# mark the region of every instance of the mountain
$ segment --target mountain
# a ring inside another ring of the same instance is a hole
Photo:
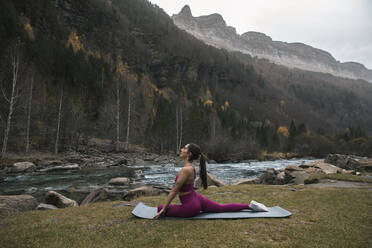
[[[316,72],[329,73],[336,76],[354,79],[362,79],[372,83],[372,70],[368,70],[364,65],[354,62],[341,63],[335,60],[330,53],[310,46],[302,43],[290,43],[278,41],[274,41],[268,36],[262,33],[256,32],[247,32],[241,35],[237,34],[235,28],[227,26],[222,16],[218,14],[213,14],[205,16],[193,17],[190,8],[187,4],[178,14],[172,16],[174,23],[180,28],[186,31],[207,44],[232,51],[236,51],[266,59],[276,64],[285,66],[291,68],[296,68]]]

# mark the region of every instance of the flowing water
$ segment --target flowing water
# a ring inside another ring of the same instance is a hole
[[[176,175],[182,167],[177,167],[172,164],[165,165],[141,165],[126,167],[116,167],[101,169],[84,169],[77,171],[48,173],[34,172],[21,174],[7,175],[0,184],[0,194],[21,194],[29,192],[30,190],[42,192],[50,190],[67,190],[72,187],[76,189],[84,189],[88,192],[90,188],[107,187],[110,179],[116,177],[129,177],[134,184],[127,186],[128,189],[142,185],[161,185],[172,186]],[[253,161],[241,163],[215,164],[208,164],[207,170],[229,185],[230,184],[240,179],[247,179],[257,177],[269,168],[280,169],[290,165],[299,165],[303,162],[308,162],[314,160],[302,159],[293,159],[289,160],[263,161]]]

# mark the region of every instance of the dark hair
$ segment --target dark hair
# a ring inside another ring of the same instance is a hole
[[[188,150],[191,154],[190,158],[189,156],[189,161],[192,162],[193,160],[200,159],[200,169],[199,174],[203,188],[206,189],[208,188],[207,178],[206,165],[206,159],[205,155],[201,153],[201,150],[199,146],[193,143],[189,143]]]

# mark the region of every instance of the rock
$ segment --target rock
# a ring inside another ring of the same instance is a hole
[[[78,206],[77,202],[66,197],[54,191],[48,191],[45,197],[45,201],[47,204],[51,204],[57,206],[55,207],[62,208]]]
[[[257,178],[253,178],[249,179],[242,179],[237,181],[231,184],[234,185],[250,184],[259,184],[260,182],[261,181]]]
[[[149,186],[143,186],[129,191],[128,193],[123,196],[123,199],[129,201],[135,198],[137,198],[143,196],[157,196],[157,195],[169,193],[169,191],[167,190],[163,190],[159,189]]]
[[[366,159],[368,160],[360,161],[360,167],[362,171],[372,172],[372,159]]]
[[[323,173],[324,173],[321,169],[314,167],[310,167],[303,170],[310,174]]]
[[[265,184],[276,184],[276,178],[279,173],[279,172],[272,168],[269,168],[261,175],[259,179],[260,183]]]
[[[275,152],[273,153],[266,153],[261,155],[261,160],[267,161],[271,161],[276,160],[285,159],[286,157],[285,153]]]
[[[288,166],[284,169],[287,171],[303,171],[304,169],[298,166],[292,165]]]
[[[207,172],[207,182],[208,186],[210,186],[214,185],[218,187],[226,186],[226,184],[222,181],[212,174]],[[196,182],[196,186],[197,188],[201,188],[202,187],[201,184],[201,180],[199,177],[198,180]]]
[[[286,175],[284,171],[281,171],[281,172],[277,174],[276,179],[277,184],[286,184]]]
[[[129,179],[125,177],[117,177],[119,178],[114,178],[110,179],[109,184],[112,185],[126,185],[130,183],[130,179]]]
[[[38,190],[38,188],[34,187],[30,187],[26,189],[25,192],[27,194],[33,194],[37,192]]]
[[[350,170],[354,170],[359,171],[361,170],[360,165],[360,163],[355,159],[350,156],[346,155],[336,154],[328,154],[324,161],[326,163],[328,163],[334,165],[343,169]]]
[[[328,163],[326,163],[322,161],[315,161],[317,162],[308,163],[304,163],[299,166],[299,167],[303,169],[307,172],[311,174],[319,173],[330,174],[339,173],[343,173],[344,170],[338,167]]]
[[[10,168],[10,172],[13,173],[25,172],[29,171],[34,170],[36,166],[31,162],[16,162],[18,163],[14,163],[12,167]]]
[[[345,174],[352,174],[356,172],[352,170],[348,170],[342,169],[342,173]]]
[[[69,164],[71,165],[59,166],[50,167],[43,169],[38,170],[41,172],[50,172],[61,171],[76,170],[80,170],[80,168],[78,164]]]
[[[287,43],[279,41],[275,41],[270,37],[262,33],[250,31],[240,35],[236,33],[236,29],[228,25],[219,14],[215,14],[193,17],[189,8],[183,8],[181,12],[172,16],[173,23],[179,28],[184,30],[198,39],[203,41],[207,44],[222,49],[229,51],[238,51],[244,54],[248,54],[253,57],[266,59],[273,63],[292,68],[297,68],[302,70],[329,73],[338,77],[357,79],[363,79],[372,83],[372,71],[368,69],[361,64],[353,62],[341,63],[333,58],[329,53],[302,43]]]
[[[116,162],[116,163],[121,166],[125,165],[129,164],[128,163],[127,159],[121,159]]]
[[[38,204],[37,199],[30,195],[3,195],[1,196],[0,197],[0,216],[5,216],[11,214],[13,214],[26,211],[35,210]]]
[[[338,167],[328,163],[325,163],[321,161],[318,161],[313,164],[313,167],[320,169],[323,173],[328,174],[342,173],[342,169]]]
[[[305,179],[304,184],[313,184],[321,182],[318,180],[320,179],[314,178],[310,179],[312,178],[306,178],[308,179]]]
[[[39,210],[54,210],[58,209],[56,206],[49,204],[40,203],[37,207],[36,209]]]
[[[291,183],[298,184],[303,184],[306,179],[310,177],[311,173],[310,173],[306,170],[310,170],[310,168],[306,169],[296,166],[287,166],[284,170],[280,170],[278,171],[272,168],[266,170],[266,172],[260,176],[259,181],[263,184],[278,185],[282,185]]]
[[[93,190],[81,203],[81,205],[83,205],[96,202],[103,201],[107,199],[108,198],[107,195],[106,191],[103,189],[95,189],[97,190]]]
[[[40,160],[42,161],[38,161],[37,164],[38,167],[42,167],[42,168],[46,167],[55,166],[59,166],[63,164],[63,162],[59,160]]]
[[[295,153],[286,153],[285,156],[286,159],[289,159],[296,158],[300,157],[299,154]]]
[[[305,184],[305,180],[309,178],[310,176],[310,174],[304,171],[293,171],[289,172],[289,174],[291,177],[292,178],[290,182],[288,183],[301,184]]]

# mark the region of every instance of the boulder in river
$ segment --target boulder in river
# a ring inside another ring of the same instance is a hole
[[[60,166],[64,163],[62,161],[58,160],[41,160],[37,162],[37,166],[42,168],[53,166]]]
[[[77,202],[62,195],[54,191],[48,191],[45,197],[45,201],[47,204],[51,204],[59,208],[63,208],[70,207],[78,206]]]
[[[68,164],[70,165],[59,166],[55,166],[42,169],[38,170],[41,172],[50,172],[63,171],[76,170],[80,170],[80,168],[78,164]]]
[[[16,162],[18,163],[14,163],[12,167],[10,168],[10,172],[13,173],[17,173],[31,171],[35,169],[35,164],[31,162]]]
[[[38,190],[38,188],[34,187],[30,187],[26,189],[25,192],[27,194],[33,194],[37,192]]]
[[[130,183],[130,179],[125,177],[116,177],[118,178],[114,178],[110,179],[109,184],[112,185],[126,185]]]
[[[5,216],[11,214],[32,210],[35,210],[38,204],[37,199],[30,195],[1,195],[0,198],[0,216]]]

